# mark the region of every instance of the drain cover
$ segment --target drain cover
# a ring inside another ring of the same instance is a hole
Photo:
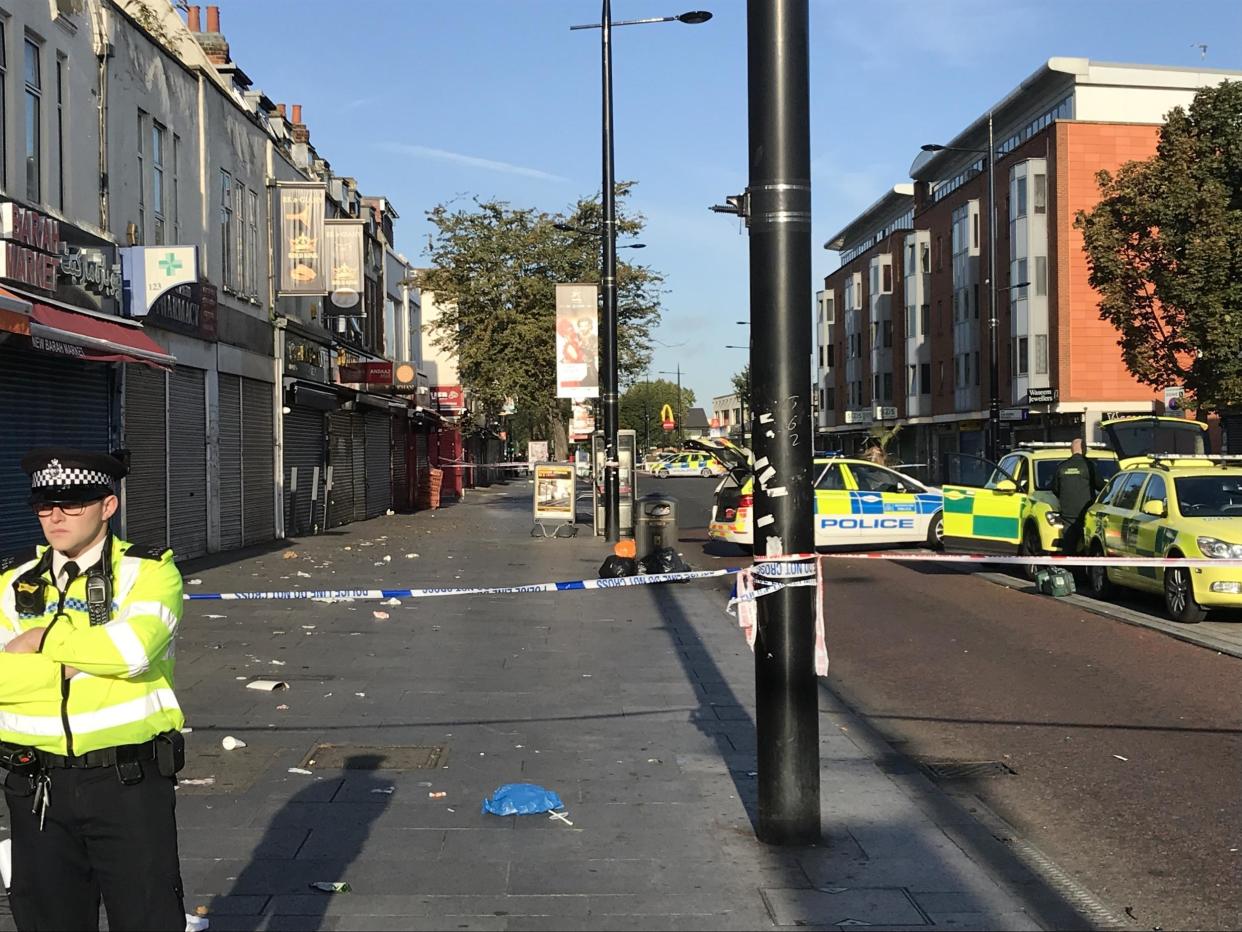
[[[372,770],[410,770],[433,769],[440,767],[446,755],[446,748],[439,746],[359,746],[322,744],[315,747],[302,762],[304,767],[314,766],[319,769]]]
[[[921,760],[918,764],[935,780],[957,780],[1010,775],[1016,774],[1016,771],[1001,761],[943,761]]]

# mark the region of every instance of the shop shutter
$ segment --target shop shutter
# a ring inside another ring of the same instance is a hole
[[[207,553],[207,536],[205,374],[203,370],[178,366],[169,376],[169,416],[168,420],[170,543],[178,560],[190,559]]]
[[[394,510],[403,512],[411,509],[412,505],[409,492],[410,486],[408,472],[408,462],[407,447],[409,436],[409,421],[402,411],[400,416],[394,417],[392,421],[393,436],[392,441],[392,506]]]
[[[219,429],[220,541],[220,550],[229,550],[241,547],[243,543],[243,527],[242,399],[241,380],[239,376],[220,373],[218,377]]]
[[[275,538],[273,390],[272,384],[258,380],[242,378],[242,398],[243,448],[242,453],[243,481],[243,544],[248,546]]]
[[[351,447],[352,456],[353,498],[352,520],[363,520],[367,517],[366,498],[366,476],[367,468],[365,415],[359,411],[351,415],[352,442]]]
[[[125,535],[131,542],[145,546],[168,546],[167,373],[138,365],[130,365],[124,373],[125,436],[123,445],[130,451],[130,472],[125,481]]]
[[[353,492],[354,488],[352,442],[352,416],[350,412],[338,411],[329,414],[329,461],[333,474],[333,482],[328,511],[328,527],[340,526],[353,521]]]
[[[295,405],[284,418],[284,433],[283,442],[286,498],[288,503],[286,510],[286,535],[291,536],[311,534],[325,527],[323,488],[325,483],[324,466],[325,412]],[[312,508],[312,493],[316,467],[319,471],[317,494]],[[297,491],[292,491],[292,470],[297,467]]]
[[[1226,414],[1221,416],[1220,423],[1222,430],[1222,453],[1229,454],[1242,454],[1242,414]]]
[[[371,518],[385,514],[391,506],[392,473],[391,462],[391,417],[387,412],[369,411],[365,417],[366,445],[366,517]]]
[[[20,459],[31,449],[42,446],[68,446],[99,451],[110,450],[111,404],[111,367],[0,346],[0,408],[5,412],[0,437],[0,554],[44,541],[39,523],[28,506],[30,480],[20,468]]]

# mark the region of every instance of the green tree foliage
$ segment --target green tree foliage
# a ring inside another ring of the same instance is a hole
[[[745,405],[749,412],[750,406],[751,386],[750,366],[748,362],[742,369],[731,377],[731,383],[734,391],[739,397]]]
[[[652,381],[643,380],[633,383],[621,396],[619,404],[619,424],[621,428],[635,430],[639,446],[645,448],[663,445],[674,441],[677,432],[665,433],[660,418],[661,409],[667,403],[677,415],[677,383],[663,379]],[[683,386],[681,393],[681,410],[683,419],[696,400],[692,390]]]
[[[427,213],[437,231],[428,238],[431,267],[420,275],[420,287],[435,292],[443,313],[431,336],[437,346],[456,355],[462,383],[490,419],[500,411],[508,397],[515,400],[520,419],[535,439],[552,439],[558,457],[566,451],[564,425],[569,415],[569,401],[555,399],[555,284],[560,283],[599,283],[601,239],[591,231],[599,230],[602,209],[594,199],[579,200],[568,212],[554,214],[475,198],[467,208],[442,203]],[[649,362],[649,331],[659,322],[662,275],[647,267],[618,260],[618,366],[621,379],[637,374]],[[618,238],[639,234],[645,219],[623,210],[629,183],[618,185]],[[586,233],[556,229],[559,222]]]
[[[1103,170],[1096,176],[1103,198],[1091,212],[1079,212],[1075,225],[1083,232],[1092,285],[1101,293],[1100,315],[1117,329],[1125,366],[1139,381],[1155,388],[1181,385],[1199,408],[1215,409],[1242,403],[1242,83],[1226,82],[1199,92],[1188,109],[1174,108],[1161,130],[1157,154],[1147,161],[1127,163],[1114,174]]]

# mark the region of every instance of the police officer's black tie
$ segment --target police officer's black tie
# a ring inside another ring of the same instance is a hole
[[[68,590],[68,587],[72,582],[80,573],[80,569],[76,562],[72,561],[67,561],[61,570],[65,577],[64,589]]]

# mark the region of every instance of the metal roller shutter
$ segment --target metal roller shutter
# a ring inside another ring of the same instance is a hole
[[[365,414],[366,450],[366,517],[373,518],[384,514],[391,506],[392,471],[391,466],[391,416],[385,412],[371,411]]]
[[[241,380],[239,376],[220,373],[218,377],[219,430],[220,537],[220,550],[230,550],[243,545],[243,526],[242,397]]]
[[[353,501],[352,520],[363,520],[367,517],[366,500],[366,477],[367,469],[365,416],[361,413],[355,412],[351,417],[352,441],[351,445],[352,457]]]
[[[199,369],[179,367],[169,375],[169,416],[168,420],[170,543],[178,559],[185,560],[207,553],[206,401],[205,372]]]
[[[166,547],[168,543],[167,376],[164,371],[132,364],[124,373],[125,438],[124,445],[130,452],[130,472],[125,481],[125,533],[128,540],[140,545]]]
[[[354,489],[352,413],[340,411],[329,413],[329,464],[332,469],[332,488],[328,511],[328,527],[336,527],[353,521]]]
[[[283,448],[284,452],[285,486],[288,500],[286,534],[291,536],[313,533],[325,527],[323,489],[325,480],[324,469],[325,414],[320,410],[294,406],[284,418]],[[318,468],[318,490],[312,505],[312,493],[316,479],[315,469]],[[293,468],[297,469],[297,492],[292,491]]]
[[[0,409],[7,413],[0,417],[0,553],[44,541],[40,526],[27,504],[30,490],[29,479],[20,468],[20,460],[30,449],[42,446],[68,446],[97,451],[110,450],[111,404],[111,373],[108,366],[21,351],[14,347],[0,347]]]
[[[243,468],[243,492],[244,500],[243,543],[248,546],[275,538],[273,391],[271,383],[245,378],[242,380]]]
[[[412,506],[409,483],[407,446],[409,438],[409,420],[403,414],[392,419],[393,438],[392,443],[392,498],[394,511],[409,511]]]

